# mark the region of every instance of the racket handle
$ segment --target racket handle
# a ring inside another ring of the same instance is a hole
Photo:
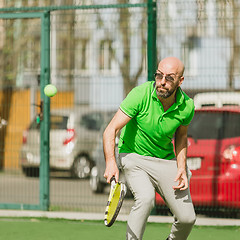
[[[115,184],[116,182],[115,176],[112,176],[111,180],[110,178],[110,183],[112,183],[114,181]]]

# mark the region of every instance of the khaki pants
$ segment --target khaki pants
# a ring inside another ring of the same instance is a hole
[[[183,191],[177,190],[173,190],[172,186],[177,184],[174,180],[177,174],[177,169],[176,160],[167,160],[151,157],[143,156],[133,153],[120,153],[120,164],[122,168],[129,187],[133,194],[135,202],[128,219],[128,223],[126,237],[127,240],[141,240],[143,236],[147,220],[155,202],[155,190],[159,193],[167,205],[174,216],[174,220],[168,240],[186,240],[195,222],[196,218],[190,194],[189,188]],[[188,170],[189,181],[192,173]]]

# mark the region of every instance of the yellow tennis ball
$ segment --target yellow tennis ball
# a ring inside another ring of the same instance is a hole
[[[57,91],[56,85],[55,87],[53,84],[49,84],[45,86],[44,91],[45,95],[49,97],[52,97],[56,95]]]

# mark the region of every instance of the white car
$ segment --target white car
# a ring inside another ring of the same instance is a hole
[[[240,93],[236,92],[206,92],[204,93],[199,93],[194,96],[193,101],[194,99],[195,108],[198,109],[202,107],[209,106],[217,107],[228,106],[239,106],[240,104]]]
[[[50,118],[50,170],[69,171],[73,177],[82,178],[89,177],[91,169],[94,165],[92,154],[93,149],[97,147],[101,127],[113,114],[113,111],[103,111],[80,107],[77,107],[72,109],[62,109],[51,111]],[[20,161],[23,172],[28,176],[35,176],[39,174],[40,154],[40,125],[34,120],[23,134],[23,143],[20,152]]]

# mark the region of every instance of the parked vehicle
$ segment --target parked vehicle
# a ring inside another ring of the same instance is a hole
[[[108,184],[107,183],[105,178],[104,177],[105,167],[106,167],[104,155],[103,150],[103,146],[102,135],[102,133],[98,143],[98,144],[96,148],[93,152],[93,157],[95,165],[92,169],[91,171],[90,180],[90,184],[91,190],[95,193],[103,193]],[[118,167],[120,169],[119,173],[120,175],[119,177],[120,181],[125,183],[127,187],[127,192],[126,197],[132,197],[132,193],[131,193],[124,176],[122,173],[118,156],[118,145],[120,133],[116,136],[115,143],[115,154]],[[105,127],[103,127],[102,132],[104,131]]]
[[[194,99],[195,108],[197,109],[202,107],[211,106],[219,107],[226,106],[240,106],[240,93],[238,92],[206,92],[202,93],[199,93],[195,95],[193,101]]]
[[[208,206],[225,210],[234,209],[239,213],[240,207],[240,107],[232,106],[227,106],[225,107],[204,107],[196,110],[195,115],[188,129],[188,144],[187,163],[189,168],[192,172],[192,175],[190,187],[192,199],[195,207],[208,207]],[[163,205],[163,201],[157,193],[156,198],[156,205]]]
[[[103,111],[80,107],[77,107],[73,109],[65,109],[55,110],[51,112],[50,121],[50,170],[66,171],[70,171],[72,177],[83,178],[89,177],[91,169],[94,165],[92,155],[92,150],[96,148],[97,143],[99,136],[101,127],[109,117],[113,115],[113,111]],[[40,125],[34,120],[23,134],[23,142],[20,154],[20,161],[23,172],[28,176],[37,176],[40,162]]]
[[[96,148],[93,152],[93,157],[95,165],[94,166],[91,171],[90,178],[90,184],[91,190],[95,193],[103,193],[105,188],[107,185],[106,179],[104,178],[105,166],[106,166],[105,161],[103,149],[103,144],[102,135],[105,128],[103,128],[101,132],[103,132],[102,133],[99,139],[98,144]],[[115,143],[115,150],[116,160],[118,160],[118,146],[119,134],[116,138]],[[117,163],[119,168],[120,168],[120,165],[118,161]]]

